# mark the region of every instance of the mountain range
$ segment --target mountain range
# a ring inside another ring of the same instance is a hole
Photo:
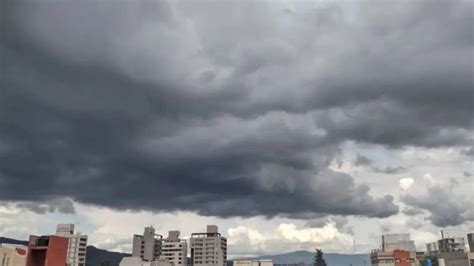
[[[103,265],[112,266],[117,266],[123,257],[130,256],[130,254],[117,252],[113,252],[97,248],[93,246],[87,246],[87,266],[99,266]],[[364,266],[370,264],[369,256],[366,254],[347,254],[325,253],[324,256],[328,266]],[[296,251],[288,253],[273,255],[264,255],[253,259],[272,259],[275,264],[300,264],[311,265],[313,260],[313,253],[306,251]],[[10,238],[0,237],[0,244],[2,243],[20,245],[27,245],[27,241],[12,239]]]
[[[328,266],[361,266],[370,265],[370,260],[368,254],[347,254],[329,253],[325,253],[324,258],[326,261]],[[306,265],[312,265],[313,261],[314,253],[307,251],[295,251],[295,252],[273,255],[265,255],[255,258],[258,259],[272,259],[275,264],[291,264],[302,263]]]

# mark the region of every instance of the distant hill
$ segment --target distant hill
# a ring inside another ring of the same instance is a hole
[[[120,262],[123,257],[130,256],[130,254],[116,252],[112,252],[94,247],[95,246],[87,246],[87,255],[86,266],[100,266],[102,262],[108,261],[109,262],[108,266],[118,266]],[[12,244],[19,245],[27,245],[27,241],[18,240],[9,238],[0,237],[0,243]]]
[[[0,244],[2,243],[9,244],[20,245],[24,245],[26,246],[28,242],[27,241],[12,239],[10,238],[0,237]]]
[[[325,253],[324,256],[328,266],[348,266],[352,265],[355,266],[359,266],[370,265],[370,260],[368,254],[345,254],[329,253]],[[304,251],[297,251],[289,253],[274,255],[266,255],[258,257],[257,259],[272,259],[275,264],[290,264],[303,263],[309,265],[313,263],[313,258],[314,254],[312,252]]]
[[[123,257],[131,256],[131,254],[117,252],[113,252],[101,249],[99,249],[93,246],[88,246],[87,249],[87,254],[86,265],[89,266],[99,266],[102,262],[107,261],[108,261],[110,266],[118,266]]]

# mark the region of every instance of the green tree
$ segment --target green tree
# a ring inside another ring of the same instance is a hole
[[[323,253],[321,249],[316,249],[315,254],[314,252],[313,266],[327,266],[325,259],[323,257]]]

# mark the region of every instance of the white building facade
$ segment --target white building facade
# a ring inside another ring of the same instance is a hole
[[[214,225],[208,225],[206,233],[193,233],[190,238],[191,258],[191,263],[195,266],[225,266],[227,258],[227,239],[221,235],[218,231],[218,227]]]
[[[86,264],[87,237],[87,236],[80,233],[76,233],[74,224],[57,224],[56,236],[59,236],[68,238],[68,245],[66,265],[69,266],[85,266]]]
[[[155,261],[159,259],[161,255],[162,249],[162,236],[158,234],[155,234],[155,229],[151,226],[145,228],[143,235],[134,235],[133,240],[132,257],[138,257],[145,261]]]
[[[162,259],[160,259],[156,261],[145,261],[138,257],[124,257],[121,261],[119,265],[120,266],[172,266],[174,265],[170,262],[166,260]]]
[[[187,261],[187,242],[180,238],[180,231],[169,231],[168,238],[163,239],[162,246],[161,258],[173,263],[174,266],[186,265]]]

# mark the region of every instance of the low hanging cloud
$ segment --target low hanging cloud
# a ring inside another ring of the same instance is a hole
[[[375,7],[368,2],[359,3],[353,8],[340,1],[310,8],[303,4],[257,2],[207,3],[151,1],[139,2],[103,2],[81,1],[39,2],[22,0],[5,2],[5,29],[0,49],[4,61],[0,100],[0,200],[41,203],[56,198],[68,198],[79,202],[121,209],[144,209],[158,211],[191,210],[203,215],[230,216],[281,216],[315,218],[330,214],[387,217],[399,211],[392,195],[373,197],[367,185],[358,185],[350,175],[330,170],[329,165],[338,157],[340,144],[346,141],[384,145],[388,147],[467,147],[473,126],[472,109],[473,86],[470,57],[473,40],[469,3],[455,2],[384,4]],[[373,169],[385,173],[398,173],[405,169],[389,167]],[[407,197],[406,202],[430,209],[418,199]]]
[[[16,203],[14,207],[21,209],[27,210],[39,214],[52,213],[56,212],[66,214],[74,214],[76,213],[73,201],[67,198],[54,198],[56,199],[47,200],[43,202],[36,202],[32,201],[28,202],[22,202]]]
[[[391,174],[397,174],[402,172],[406,170],[404,167],[398,166],[395,167],[391,166],[381,167],[375,166],[373,161],[370,159],[358,153],[354,162],[354,165],[359,166],[363,166],[368,167],[373,171],[376,173]]]
[[[405,214],[411,216],[422,214],[422,209],[428,213],[427,218],[435,225],[441,227],[460,225],[468,221],[474,221],[472,205],[473,196],[472,195],[473,182],[465,182],[462,184],[451,179],[447,182],[441,182],[434,178],[430,175],[426,175],[424,180],[420,180],[405,188],[401,196],[401,201],[409,207],[402,212]],[[400,186],[404,185],[401,181]]]
[[[258,231],[241,225],[228,230],[228,235],[230,236],[228,245],[233,250],[233,254],[242,257],[253,257],[268,254],[266,250],[270,249],[274,252],[281,253],[302,250],[312,250],[316,246],[320,247],[328,252],[337,252],[342,250],[348,252],[352,251],[353,245],[353,241],[352,236],[339,230],[334,223],[328,223],[318,228],[301,228],[292,223],[281,223],[273,233],[261,233]]]

